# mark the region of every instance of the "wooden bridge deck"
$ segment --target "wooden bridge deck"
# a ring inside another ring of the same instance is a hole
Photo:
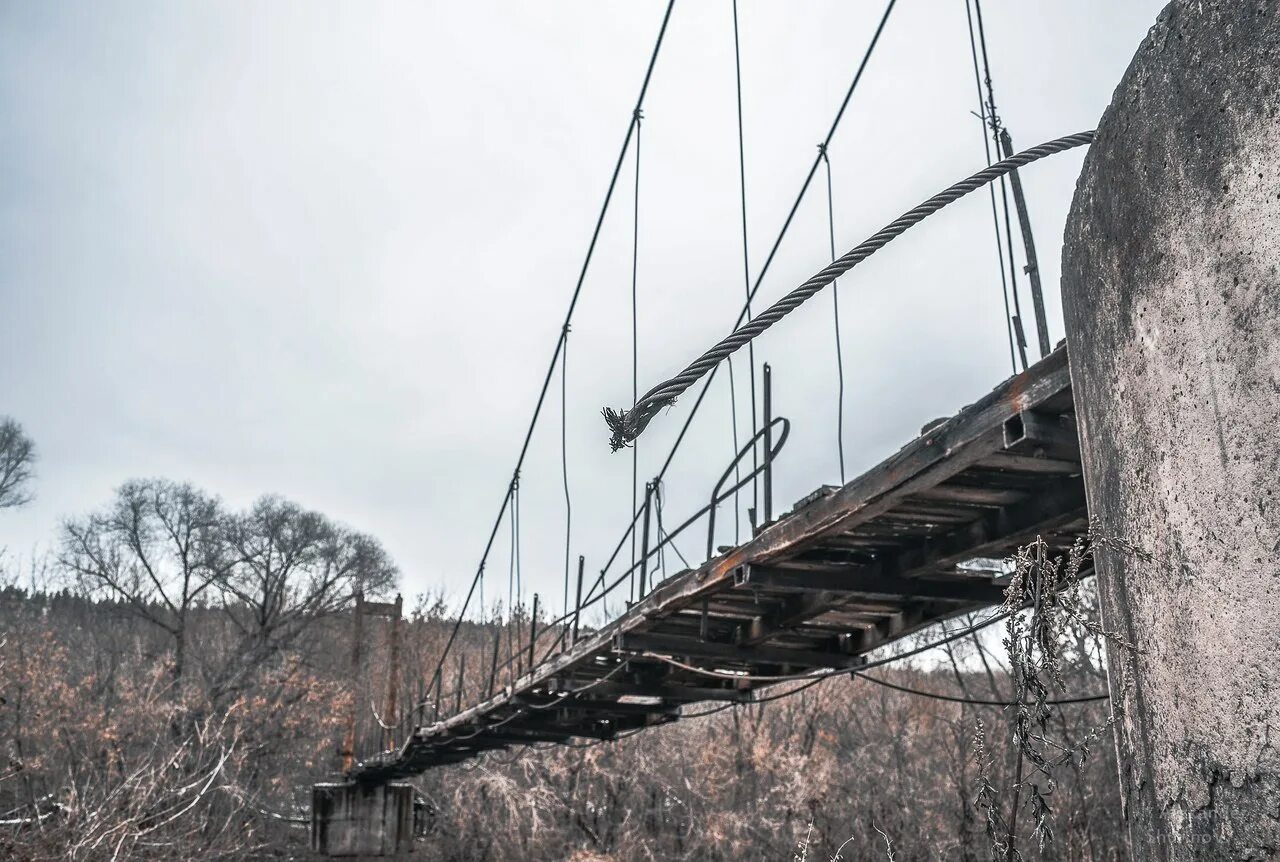
[[[419,728],[401,748],[359,764],[352,774],[361,780],[382,781],[498,749],[577,737],[608,740],[623,731],[679,720],[683,706],[700,701],[751,701],[759,684],[746,680],[719,680],[674,667],[658,655],[707,669],[744,671],[752,675],[792,674],[818,668],[858,667],[865,653],[943,619],[1002,602],[998,571],[965,562],[1004,558],[1039,534],[1053,547],[1068,547],[1088,526],[1066,351],[1062,348],[908,444],[891,457],[841,488],[823,488],[759,531],[751,540],[659,585],[621,617],[561,654],[550,657],[496,696],[443,721]]]

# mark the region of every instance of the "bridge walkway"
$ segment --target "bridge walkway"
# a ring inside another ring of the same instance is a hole
[[[703,701],[751,702],[769,681],[717,678],[687,668],[767,677],[791,675],[817,669],[858,668],[866,653],[942,620],[1003,602],[1001,561],[1038,535],[1063,551],[1087,530],[1087,514],[1066,349],[1062,346],[1028,370],[1005,381],[980,400],[927,430],[886,460],[841,487],[824,487],[763,528],[750,540],[663,582],[611,623],[548,658],[494,696],[441,721],[418,728],[401,747],[358,764],[352,776],[365,781],[385,781],[513,746],[586,738],[608,740],[625,731],[679,721],[687,705]]]

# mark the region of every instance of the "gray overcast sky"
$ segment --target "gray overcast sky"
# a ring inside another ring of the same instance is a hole
[[[662,15],[661,1],[526,3],[0,2],[0,411],[21,421],[40,447],[35,503],[0,515],[0,543],[14,563],[51,546],[60,518],[100,507],[123,480],[146,475],[190,480],[238,506],[275,491],[379,537],[403,569],[405,592],[466,590],[506,485]],[[646,104],[641,165],[639,303],[641,390],[678,369],[728,330],[743,294],[730,0],[678,2]],[[986,392],[1010,371],[987,198],[975,194],[904,237],[840,282],[847,388],[846,449],[851,475],[885,458],[933,417],[947,415]],[[963,0],[900,0],[832,148],[837,246],[844,251],[911,205],[984,165]],[[772,241],[883,9],[883,2],[758,2],[740,2],[750,243],[754,271]],[[984,8],[998,105],[1020,148],[1093,126],[1161,3],[1155,0],[988,1]],[[630,456],[609,454],[599,407],[630,402],[630,162],[579,303],[569,349],[568,439],[575,549],[597,570],[629,518]],[[777,510],[838,476],[835,449],[835,377],[830,295],[827,291],[758,341],[757,359],[773,364],[777,410],[796,423],[777,467]],[[526,585],[560,601],[564,526],[557,387],[553,389],[523,477],[522,559]],[[721,378],[668,479],[668,524],[701,505],[732,454],[727,388]],[[1056,340],[1062,337],[1057,285],[1060,236],[1083,153],[1075,150],[1024,172]],[[825,199],[815,187],[761,293],[771,301],[828,262]],[[691,397],[655,421],[640,443],[640,476],[653,475],[692,403]],[[487,599],[506,591],[506,530],[493,551]],[[681,548],[699,557],[706,533],[698,527]]]

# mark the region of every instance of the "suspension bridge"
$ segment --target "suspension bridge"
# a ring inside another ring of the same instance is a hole
[[[744,302],[732,332],[677,374],[641,395],[633,380],[632,407],[602,411],[613,449],[626,450],[666,408],[700,381],[703,385],[660,472],[641,489],[633,460],[633,517],[597,580],[586,585],[581,556],[572,593],[568,535],[565,560],[565,614],[543,621],[535,604],[519,643],[499,631],[479,688],[466,686],[461,664],[452,690],[446,691],[446,666],[504,520],[517,529],[520,477],[534,432],[559,370],[561,387],[574,311],[628,153],[634,153],[636,189],[640,189],[640,141],[645,97],[675,2],[668,4],[598,218],[504,498],[451,635],[415,704],[358,751],[348,739],[346,784],[316,786],[312,836],[317,849],[375,852],[408,826],[389,826],[385,796],[395,780],[517,746],[603,744],[649,728],[781,697],[832,676],[864,674],[903,655],[871,661],[867,655],[941,622],[1003,603],[1010,555],[1037,537],[1063,552],[1085,534],[1089,523],[1066,347],[1051,350],[1033,239],[1018,171],[1035,161],[1092,142],[1093,132],[1074,133],[1018,153],[997,114],[978,0],[967,3],[975,85],[984,129],[985,167],[922,202],[841,256],[836,254],[829,147],[896,5],[889,1],[774,243],[754,279],[749,266],[737,7],[733,4],[742,190]],[[773,414],[769,365],[756,365],[751,341],[827,287],[834,295],[841,442],[843,438],[843,365],[840,349],[837,279],[930,215],[978,189],[988,189],[997,246],[1013,375],[951,417],[930,422],[895,454],[848,482],[820,487],[774,517],[773,466],[790,433],[790,420]],[[719,369],[744,348],[749,366],[751,433],[697,512],[669,532],[662,523],[661,484]],[[825,166],[831,263],[765,309],[752,303],[806,195]],[[750,538],[725,548],[715,545],[716,511],[750,483],[756,501]],[[1031,363],[1015,265],[1010,197],[1016,212],[1040,358]],[[656,559],[705,529],[705,561],[660,579]],[[585,612],[620,594],[627,598],[623,612],[595,629],[584,625]],[[633,544],[629,568],[607,575],[628,540]],[[336,838],[336,821],[374,824]],[[634,321],[636,286],[633,259],[633,377],[638,343]],[[391,820],[404,821],[407,803],[400,797]]]
[[[352,775],[362,780],[385,781],[511,746],[585,738],[601,740],[682,719],[694,702],[748,703],[758,699],[760,690],[784,681],[816,680],[866,668],[865,653],[946,619],[1003,602],[1003,560],[1038,536],[1064,553],[1088,527],[1066,351],[1061,348],[949,419],[937,422],[893,456],[842,487],[821,487],[775,520],[762,525],[755,537],[659,584],[608,625],[575,643],[572,623],[566,648],[543,658],[501,692],[446,719],[417,729],[402,746],[359,763]],[[537,636],[527,645],[532,661]]]

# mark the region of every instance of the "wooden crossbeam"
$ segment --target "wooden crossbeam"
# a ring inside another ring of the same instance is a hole
[[[590,689],[591,694],[598,697],[643,696],[659,697],[664,701],[676,703],[690,703],[702,701],[726,701],[743,702],[749,699],[748,693],[735,689],[706,686],[688,686],[672,684],[634,684],[610,681],[596,685],[592,685]],[[570,691],[585,688],[588,684],[560,683],[556,690]]]
[[[804,619],[809,611],[837,607],[848,595],[887,596],[904,599],[925,598],[964,602],[983,602],[996,605],[1004,600],[1002,590],[987,581],[975,579],[957,579],[949,581],[929,580],[882,574],[882,567],[852,568],[826,572],[805,572],[767,566],[748,565],[741,568],[739,584],[811,592],[815,594],[781,615],[778,625],[794,624]]]
[[[647,651],[667,655],[704,659],[720,659],[746,664],[790,665],[797,667],[848,667],[859,663],[855,656],[835,652],[743,645],[700,640],[696,638],[665,634],[627,633],[618,636],[616,645],[619,650],[637,652]]]

